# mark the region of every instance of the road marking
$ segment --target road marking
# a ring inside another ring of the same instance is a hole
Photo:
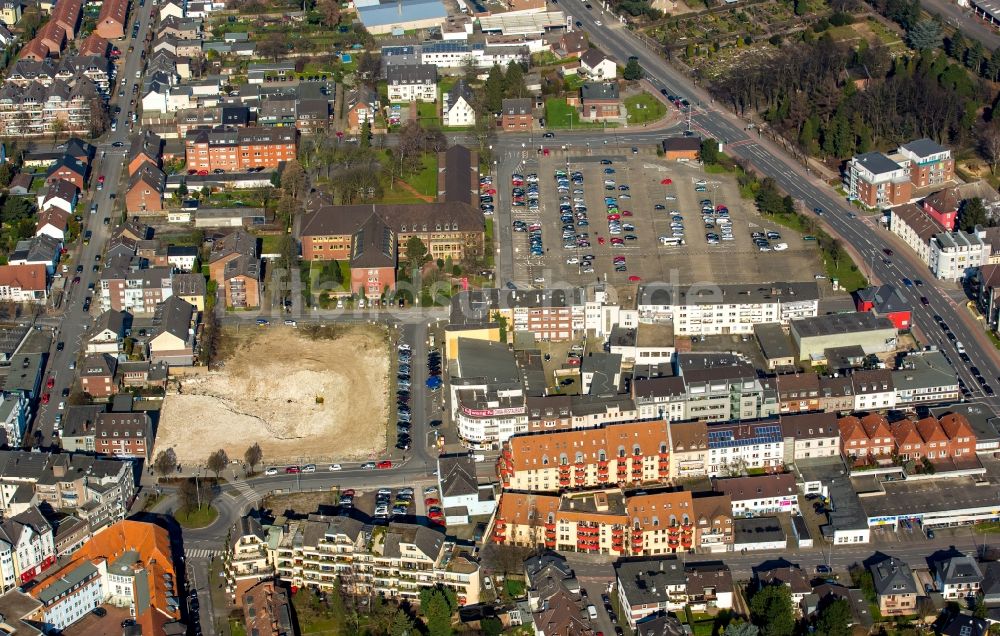
[[[217,549],[193,548],[195,549],[185,549],[185,554],[186,558],[207,558],[220,556],[224,551]]]

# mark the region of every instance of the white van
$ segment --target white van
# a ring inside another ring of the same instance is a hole
[[[595,606],[591,604],[587,606],[587,610],[590,620],[597,620],[597,612]]]
[[[965,353],[965,349],[963,343],[960,341],[956,341],[955,345],[958,352],[961,353]]]

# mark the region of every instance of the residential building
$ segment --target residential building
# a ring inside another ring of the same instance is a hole
[[[56,563],[56,551],[52,526],[45,518],[37,506],[31,504],[27,509],[4,520],[0,525],[0,576],[4,593],[16,586],[20,586],[34,579]]]
[[[125,195],[126,209],[129,214],[158,214],[163,212],[163,198],[166,187],[166,176],[164,172],[154,165],[148,163],[144,163],[130,176]]]
[[[104,459],[77,453],[50,454],[21,451],[0,451],[0,510],[8,517],[24,511],[31,505],[45,505],[55,509],[67,510],[86,522],[91,531],[96,531],[124,518],[134,498],[136,489],[134,479],[135,468],[130,461]]]
[[[615,586],[618,599],[630,628],[635,629],[637,623],[657,614],[683,610],[687,604],[687,579],[684,562],[674,558],[661,558],[654,561],[650,560],[620,559],[614,563],[615,573]]]
[[[926,197],[921,203],[923,210],[944,227],[945,231],[950,232],[955,231],[958,214],[962,201],[958,188],[953,187],[938,191]]]
[[[790,593],[793,610],[798,614],[805,598],[812,593],[812,587],[809,576],[800,568],[796,566],[785,566],[762,570],[754,570],[757,588],[761,589],[767,586],[778,585],[787,587]]]
[[[890,208],[909,202],[912,197],[913,186],[908,168],[895,160],[879,152],[868,152],[854,157],[847,162],[844,186],[850,200],[856,200],[870,208]]]
[[[296,631],[292,616],[292,606],[287,592],[274,581],[270,580],[265,580],[257,583],[243,594],[242,601],[244,623],[247,633],[256,636],[294,636]]]
[[[788,334],[783,326],[777,323],[761,323],[753,326],[754,334],[765,360],[768,369],[772,370],[782,368],[794,368],[796,356]]]
[[[207,286],[204,276],[200,273],[183,273],[174,275],[172,287],[172,295],[177,297],[191,304],[196,312],[203,312],[205,309],[205,299],[207,291]]]
[[[60,258],[62,245],[59,240],[44,234],[20,241],[15,244],[14,251],[9,254],[8,264],[12,266],[43,265],[48,276],[52,276],[55,272],[56,266]]]
[[[88,134],[92,120],[91,108],[98,105],[99,93],[97,86],[88,77],[78,77],[70,84],[61,80],[50,82],[34,81],[23,87],[9,81],[0,90],[0,132],[6,136],[17,137],[36,137],[51,134],[54,125],[60,126],[68,133]],[[33,41],[21,50],[29,50]]]
[[[896,393],[891,371],[884,369],[874,369],[872,370],[858,370],[851,374],[855,397],[854,408],[855,412],[882,411],[894,408],[896,404]]]
[[[513,355],[506,346],[499,343],[468,338],[459,339],[458,355],[450,365],[449,402],[460,442],[469,448],[495,448],[513,434],[528,431],[523,380]]]
[[[693,354],[686,353],[677,355],[676,374],[683,379],[687,394],[685,409],[685,419],[700,419],[712,422],[757,420],[767,418],[777,414],[779,408],[776,388],[772,379],[759,377],[757,371],[752,364],[729,354]]]
[[[987,264],[976,270],[971,279],[971,286],[975,293],[976,304],[984,318],[987,326],[995,332],[1000,328],[1000,264]]]
[[[939,419],[931,416],[915,420],[903,419],[892,423],[891,428],[893,436],[895,454],[902,460],[925,460],[934,463],[962,463],[970,460],[975,461],[977,437],[965,416],[960,413],[947,413]]]
[[[579,634],[583,636],[594,636],[594,632],[586,616],[584,608],[586,601],[582,595],[582,589],[573,571],[566,563],[562,556],[550,551],[537,556],[531,557],[525,561],[524,568],[527,581],[527,604],[532,616],[533,627],[539,634]]]
[[[512,335],[517,332],[529,332],[538,340],[567,340],[579,334],[585,328],[584,315],[586,300],[585,290],[578,288],[551,290],[515,290],[489,288],[480,290],[472,290],[455,295],[452,300],[451,324],[481,324],[504,320],[508,326],[508,332]]]
[[[437,102],[437,67],[430,64],[409,65],[393,64],[386,67],[386,75],[388,91],[388,98],[390,102]]]
[[[53,181],[48,182],[43,193],[40,193],[37,198],[38,208],[43,211],[47,211],[54,208],[62,211],[69,215],[74,214],[78,200],[79,188],[71,181],[58,179]]]
[[[509,491],[503,492],[491,528],[491,536],[496,543],[561,551],[567,550],[585,553],[630,556],[666,555],[693,548],[695,539],[691,492],[682,491],[643,491],[628,497],[619,489],[605,489],[552,495]]]
[[[196,338],[196,317],[192,305],[179,298],[172,296],[157,306],[154,322],[154,334],[148,342],[150,359],[152,363],[165,362],[172,366],[192,366],[194,359],[194,350]]]
[[[733,507],[733,516],[757,516],[783,512],[799,514],[798,491],[794,474],[789,473],[777,473],[779,474],[726,478],[714,478],[713,483],[714,490],[729,496]]]
[[[108,0],[102,4],[95,31],[99,36],[109,40],[113,40],[123,38],[125,34],[125,28],[127,23],[129,2],[126,0]]]
[[[273,536],[277,536],[280,530],[270,526],[265,528],[256,517],[251,515],[239,518],[230,530],[228,548],[224,556],[225,572],[227,580],[227,588],[234,591],[233,600],[239,602],[243,591],[274,575],[274,565],[268,555],[276,546],[268,542]]]
[[[899,407],[913,408],[917,405],[932,402],[959,401],[960,394],[957,375],[941,351],[932,350],[909,352],[903,357],[897,370],[891,372],[892,383],[896,392],[895,405]]]
[[[854,461],[866,462],[870,460],[889,459],[895,450],[895,442],[888,421],[883,415],[872,413],[859,418],[853,415],[840,418],[838,422],[841,440],[841,452],[844,457]]]
[[[933,564],[936,587],[947,601],[956,600],[966,602],[973,600],[979,595],[984,576],[975,557],[962,554],[951,556],[937,561]]]
[[[241,229],[237,229],[217,240],[213,243],[209,258],[209,279],[219,282],[224,280],[226,265],[231,261],[241,257],[258,258],[257,237]]]
[[[41,603],[45,623],[55,629],[64,630],[104,603],[125,608],[144,634],[166,633],[169,625],[171,630],[179,627],[181,612],[178,600],[182,592],[167,530],[152,523],[133,521],[121,521],[99,532],[85,542],[59,570],[28,591]]]
[[[588,77],[599,80],[615,80],[617,72],[617,64],[598,49],[591,48],[584,51],[580,56],[580,68]]]
[[[84,358],[79,375],[80,379],[81,389],[84,393],[98,399],[108,398],[117,392],[117,385],[115,381],[118,359],[105,353],[88,355]]]
[[[532,129],[533,117],[533,100],[530,98],[506,98],[502,100],[500,127],[504,130],[509,131],[529,131]]]
[[[922,138],[901,145],[897,152],[907,163],[910,180],[913,185],[914,189],[942,185],[954,180],[954,160],[949,149],[944,147],[928,138]]]
[[[172,271],[170,267],[155,267],[133,271],[125,268],[116,266],[113,262],[102,271],[100,282],[102,312],[111,309],[126,311],[132,314],[153,314],[159,304],[171,296],[172,291],[171,287]]]
[[[869,313],[852,312],[793,319],[790,323],[790,330],[793,341],[797,347],[799,360],[825,360],[825,351],[831,348],[848,345],[860,345],[866,354],[885,352],[894,350],[897,342],[897,329],[889,319]]]
[[[108,310],[100,314],[85,334],[86,350],[87,354],[101,354],[106,353],[116,356],[122,352],[125,335],[131,324],[131,315],[126,312],[115,310]]]
[[[890,217],[890,230],[904,241],[918,256],[926,264],[930,263],[930,243],[935,236],[945,230],[941,223],[922,208],[914,204],[907,203],[891,210]]]
[[[820,376],[813,373],[789,373],[775,376],[774,380],[777,388],[780,413],[802,413],[822,410],[820,406]]]
[[[445,520],[448,526],[468,524],[471,516],[491,515],[496,507],[493,485],[488,483],[482,485],[477,477],[476,460],[471,454],[460,454],[458,455],[443,455],[438,458],[438,488],[442,508],[445,512]]]
[[[874,584],[879,612],[884,616],[910,615],[915,613],[919,590],[912,571],[906,563],[896,558],[887,558],[871,566],[870,570]]]
[[[259,258],[241,255],[226,262],[223,272],[223,294],[227,308],[242,309],[248,309],[260,307],[261,275],[261,263]]]
[[[791,320],[818,316],[819,289],[815,282],[803,283],[777,283],[694,286],[683,288],[653,284],[639,286],[637,305],[640,318],[655,321],[672,321],[675,336],[717,335],[726,333],[751,335],[756,324],[773,323],[788,325]]]
[[[973,274],[976,268],[988,264],[991,251],[991,247],[976,233],[958,231],[950,233],[940,233],[934,236],[929,245],[929,260],[928,264],[934,276],[940,280],[959,281]]]
[[[168,245],[166,252],[168,265],[181,272],[191,272],[194,268],[198,261],[200,249],[196,246],[182,246]]]
[[[163,142],[160,137],[148,129],[143,129],[140,133],[133,137],[128,155],[128,163],[127,167],[129,175],[135,174],[143,164],[149,164],[157,168],[161,168]]]
[[[121,458],[137,458],[149,460],[152,452],[153,441],[151,420],[148,414],[144,412],[135,413],[102,413],[97,416],[94,429],[94,449],[96,453]]]
[[[23,392],[0,392],[0,433],[7,446],[14,448],[21,447],[25,439],[31,412],[29,399]]]
[[[695,546],[708,553],[729,551],[734,542],[732,504],[728,495],[709,492],[695,494],[692,501],[695,518],[696,529]]]
[[[9,26],[13,26],[17,24],[21,18],[23,6],[21,0],[6,0],[0,4],[0,21]]]
[[[858,312],[869,312],[889,319],[898,330],[910,330],[912,307],[894,285],[888,284],[876,287],[870,287],[858,290],[857,295],[856,308]]]
[[[71,214],[60,208],[54,206],[38,213],[38,220],[36,224],[36,236],[49,236],[62,243],[65,239],[66,232],[68,228],[68,221]]]
[[[80,191],[84,190],[88,168],[88,164],[80,159],[66,155],[59,159],[50,167],[46,173],[46,183],[50,184],[54,181],[59,180],[64,180],[70,182]]]
[[[687,478],[707,475],[709,470],[709,446],[708,429],[706,423],[702,421],[676,422],[670,425],[670,437],[672,445],[672,475],[681,478]]]
[[[329,591],[339,590],[359,595],[379,594],[394,599],[418,601],[421,588],[441,585],[455,591],[461,604],[473,604],[479,602],[480,572],[478,561],[468,550],[446,540],[439,530],[413,524],[392,522],[382,531],[373,533],[372,528],[351,517],[314,515],[304,520],[291,521],[282,532],[273,556],[278,577],[296,587],[312,586]]]
[[[29,265],[0,265],[0,301],[5,301],[19,303],[45,303],[47,299],[46,265],[42,264],[31,264]]]
[[[993,611],[988,611],[988,615],[985,619],[960,613],[956,613],[949,616],[939,630],[942,636],[987,636],[993,623],[991,620]]]
[[[670,481],[670,446],[667,422],[632,422],[612,424],[600,427],[514,436],[504,442],[497,466],[502,486],[506,489],[540,492],[545,491],[553,492],[569,488],[592,488],[616,484],[620,486],[653,483],[666,483]]]
[[[798,414],[781,414],[779,421],[784,439],[785,463],[790,464],[801,459],[820,457],[834,457],[840,453],[840,433],[836,413],[818,411]]]
[[[474,126],[476,119],[476,115],[473,106],[473,94],[468,84],[463,80],[458,80],[448,92],[443,95],[442,112],[442,125],[448,127],[457,127]]]
[[[346,92],[345,99],[346,116],[349,124],[349,131],[353,134],[358,134],[365,123],[374,126],[376,116],[379,111],[379,94],[367,87],[362,86]]]
[[[430,63],[442,68],[460,69],[466,63],[470,63],[479,69],[489,69],[496,65],[506,69],[510,62],[525,63],[529,62],[529,51],[527,46],[493,46],[483,43],[475,43],[444,40],[427,42],[420,45],[420,59],[422,63]]]
[[[619,92],[619,88],[617,82],[589,82],[583,84],[580,89],[580,118],[586,121],[617,121],[621,120],[622,103]],[[587,54],[595,50],[591,49]]]
[[[297,131],[293,128],[277,127],[273,128],[217,127],[212,129],[197,129],[189,131],[185,137],[185,160],[188,169],[233,172],[244,172],[250,168],[276,169],[284,163],[297,158]]]

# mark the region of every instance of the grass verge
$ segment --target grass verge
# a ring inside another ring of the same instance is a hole
[[[206,527],[215,521],[218,516],[218,511],[210,506],[204,506],[200,508],[189,510],[182,510],[175,513],[174,517],[182,527],[193,529]]]
[[[627,98],[624,101],[628,115],[628,124],[642,124],[657,121],[663,117],[666,113],[666,106],[660,101],[645,91],[641,93]]]

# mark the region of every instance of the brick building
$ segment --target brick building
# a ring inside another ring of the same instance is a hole
[[[140,458],[149,459],[153,444],[152,431],[152,425],[149,415],[145,413],[102,413],[97,416],[94,428],[94,450],[99,454],[125,458]]]
[[[252,168],[278,168],[281,164],[297,158],[297,130],[289,127],[261,128],[239,127],[241,128],[218,127],[211,129],[197,129],[188,131],[185,137],[185,156],[187,169],[214,171],[242,172]]]

